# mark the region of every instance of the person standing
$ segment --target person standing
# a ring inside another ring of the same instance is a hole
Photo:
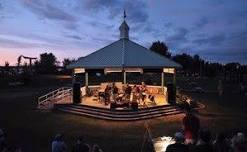
[[[197,140],[200,127],[200,122],[199,118],[192,113],[191,108],[187,107],[186,112],[186,114],[182,121],[183,125],[185,139],[185,143],[188,144],[194,144],[196,141]]]

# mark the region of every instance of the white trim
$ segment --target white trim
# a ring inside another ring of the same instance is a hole
[[[74,68],[74,74],[81,73],[85,73],[85,68]]]
[[[127,81],[126,76],[126,74],[125,70],[123,74],[124,76],[124,83],[125,85]]]
[[[122,68],[105,68],[104,71],[105,74],[115,72],[122,72]]]
[[[171,73],[171,74],[175,73],[175,68],[163,68],[163,72],[166,73]]]
[[[113,72],[123,72],[123,70],[128,73],[136,72],[143,73],[143,69],[141,68],[105,68],[104,71],[105,74]]]
[[[85,86],[88,86],[88,72],[86,72],[85,75]]]
[[[143,73],[143,69],[141,68],[125,68],[125,70],[124,68],[125,72],[130,72],[128,73],[136,72]]]

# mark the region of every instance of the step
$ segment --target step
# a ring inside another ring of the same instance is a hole
[[[72,105],[56,105],[56,107],[60,108],[64,107],[68,107],[76,109],[82,109],[89,110],[97,112],[101,112],[108,113],[113,114],[111,113],[118,114],[138,114],[142,113],[153,112],[162,110],[179,109],[178,107],[174,106],[164,106],[166,107],[160,106],[159,108],[155,108],[151,109],[150,108],[146,109],[146,108],[142,110],[133,111],[132,109],[121,111],[123,110],[112,110],[103,108],[101,109],[96,108],[92,107],[84,106],[79,106],[71,104]]]
[[[68,106],[80,109],[87,109],[95,111],[104,112],[109,112],[113,113],[111,112],[120,113],[128,113],[128,114],[132,112],[133,113],[140,113],[150,111],[148,112],[153,111],[161,109],[165,109],[178,108],[177,106],[171,105],[166,105],[151,107],[144,108],[140,108],[136,111],[134,111],[131,109],[121,109],[121,110],[119,109],[111,110],[107,108],[96,107],[85,105],[69,104],[57,104],[56,107],[61,107],[65,106],[68,107]]]
[[[70,104],[73,105],[83,107],[94,108],[92,109],[97,109],[110,110],[107,108],[97,107],[88,105],[76,104]],[[171,107],[171,106],[175,107],[177,106],[166,104],[168,105],[161,105],[153,107],[150,107],[139,109],[139,111],[144,110],[150,109],[154,109],[162,107]],[[124,109],[120,110],[116,109],[116,111],[131,111],[128,109]]]
[[[127,118],[121,118],[121,117],[119,118],[103,116],[97,115],[86,113],[79,112],[75,111],[72,111],[64,109],[59,109],[60,111],[74,114],[79,115],[91,117],[101,119],[107,120],[120,121],[134,121],[148,119],[164,116],[174,115],[184,113],[181,111],[179,111],[167,113],[160,113],[155,115],[151,115],[139,117]]]
[[[99,112],[86,109],[79,109],[71,107],[61,107],[63,108],[58,108],[60,111],[60,109],[64,109],[68,111],[73,111],[85,113],[96,115],[99,115],[109,117],[120,117],[124,118],[139,117],[150,115],[153,115],[163,113],[167,113],[177,111],[181,111],[178,109],[172,109],[164,110],[160,109],[159,111],[155,111],[151,112],[148,111],[144,113],[132,113],[126,114],[128,113],[122,114],[117,114],[113,112],[109,111],[110,112]]]
[[[183,113],[180,108],[176,107],[178,106],[168,105],[152,107],[141,109],[137,111],[130,110],[122,110],[110,111],[109,109],[96,107],[80,105],[70,104],[59,104],[54,106],[57,110],[70,113],[80,115],[91,117],[108,120],[117,120],[121,121],[136,120],[140,120],[147,119],[164,116],[171,115],[179,114]]]

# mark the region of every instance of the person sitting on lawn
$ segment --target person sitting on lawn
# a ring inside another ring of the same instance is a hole
[[[93,147],[92,152],[103,152],[103,151],[98,145],[94,144]]]
[[[0,130],[0,152],[5,151],[7,150],[6,139],[6,137],[4,136],[6,136],[3,130],[1,128]]]
[[[209,130],[205,129],[201,130],[200,129],[199,138],[195,146],[196,147],[191,148],[191,151],[194,152],[214,152],[213,145],[212,147],[211,140],[211,134]]]
[[[226,135],[225,133],[218,133],[216,136],[216,138],[214,142],[213,143],[214,151],[217,152],[226,152],[230,151],[230,142],[227,140]]]
[[[67,146],[64,141],[63,139],[63,135],[59,134],[57,134],[52,142],[52,152],[66,152],[67,150]]]
[[[246,152],[247,150],[247,142],[243,133],[240,132],[235,135],[233,137],[231,141],[232,143],[232,147],[234,152]]]
[[[72,152],[90,152],[90,146],[89,145],[85,143],[85,141],[84,137],[80,136],[77,140],[73,148]]]
[[[175,140],[175,143],[173,144],[171,144],[167,147],[166,152],[189,152],[189,147],[183,143],[184,141],[184,135],[180,132],[176,132],[174,136]]]

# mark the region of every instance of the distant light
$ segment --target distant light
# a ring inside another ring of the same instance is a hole
[[[96,73],[96,76],[100,77],[101,75],[101,73]]]

